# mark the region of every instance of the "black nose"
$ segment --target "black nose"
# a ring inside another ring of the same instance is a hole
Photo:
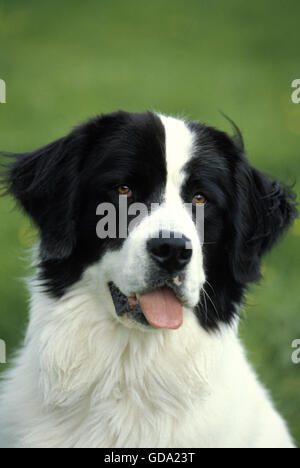
[[[190,241],[187,237],[171,232],[170,233],[160,232],[158,238],[150,239],[147,243],[147,249],[152,259],[161,267],[171,273],[177,271],[182,270],[190,261],[193,253],[191,248]]]

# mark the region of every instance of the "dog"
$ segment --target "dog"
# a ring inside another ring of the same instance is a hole
[[[292,190],[252,167],[246,158],[242,136],[236,126],[234,137],[203,124],[163,115],[155,112],[133,113],[119,111],[97,117],[75,128],[70,134],[31,153],[9,155],[4,177],[7,189],[39,229],[40,237],[33,254],[36,273],[29,283],[30,297],[30,318],[25,341],[1,385],[0,410],[0,440],[3,447],[32,448],[294,448],[294,443],[286,424],[275,408],[269,395],[254,373],[238,336],[240,312],[248,285],[261,279],[261,260],[297,217],[296,200]],[[203,213],[204,239],[200,235],[196,220],[198,211]],[[107,213],[110,206],[116,214],[108,230]],[[136,220],[139,207],[147,208],[148,214]],[[126,201],[126,218],[120,207]]]

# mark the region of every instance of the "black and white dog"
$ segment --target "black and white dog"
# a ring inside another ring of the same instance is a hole
[[[238,337],[239,312],[248,283],[259,280],[261,259],[296,217],[295,198],[291,191],[254,169],[245,159],[241,135],[232,138],[211,127],[149,112],[140,114],[118,112],[96,118],[77,128],[67,136],[31,153],[14,155],[6,175],[8,189],[39,228],[40,242],[34,253],[38,271],[30,283],[30,321],[24,345],[2,383],[0,403],[0,445],[7,447],[44,448],[77,447],[209,447],[293,447],[293,442],[285,424],[250,366]],[[133,220],[132,204],[157,207],[132,226],[127,236],[100,236],[95,233],[105,215],[99,217],[99,206],[113,206],[116,214],[115,232],[120,233],[120,200],[126,200],[128,209],[127,227]],[[204,206],[204,242],[200,238],[195,220],[197,208]]]

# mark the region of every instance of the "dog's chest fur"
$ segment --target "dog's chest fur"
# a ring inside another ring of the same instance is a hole
[[[199,421],[192,421],[197,403],[209,398],[209,386],[214,377],[212,373],[213,365],[220,360],[222,351],[221,342],[201,331],[194,315],[188,311],[184,327],[181,332],[174,333],[157,330],[157,333],[138,332],[124,327],[109,316],[105,310],[100,315],[101,306],[96,294],[86,290],[83,283],[61,301],[55,303],[41,295],[34,295],[31,310],[31,319],[25,347],[14,370],[14,388],[8,389],[7,396],[23,415],[30,414],[30,419],[26,421],[26,432],[20,434],[23,445],[35,447],[74,447],[78,446],[101,447],[176,446],[199,445],[199,426],[195,432],[194,424],[199,425]],[[18,385],[17,380],[23,386],[22,393]]]
[[[157,330],[154,334],[126,328],[110,317],[105,310],[101,313],[100,296],[106,304],[105,290],[95,293],[84,281],[59,302],[47,299],[43,295],[35,294],[31,306],[31,319],[25,346],[6,384],[5,405],[1,409],[2,425],[12,426],[18,439],[13,441],[17,446],[32,447],[194,447],[242,446],[249,444],[247,431],[240,431],[244,417],[252,431],[251,419],[259,417],[253,413],[253,402],[259,407],[269,409],[269,404],[263,391],[258,385],[246,361],[233,329],[224,327],[219,333],[209,334],[201,329],[194,315],[187,310],[183,328],[177,332]],[[12,404],[16,421],[10,421]],[[272,418],[278,415],[269,410]]]

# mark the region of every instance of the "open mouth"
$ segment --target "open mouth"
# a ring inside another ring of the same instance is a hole
[[[127,298],[112,281],[109,286],[117,315],[120,316],[126,315],[144,325],[150,325],[156,328],[177,329],[182,325],[183,319],[183,315],[182,311],[184,300],[178,295],[174,289],[165,285],[141,294],[136,294]]]

